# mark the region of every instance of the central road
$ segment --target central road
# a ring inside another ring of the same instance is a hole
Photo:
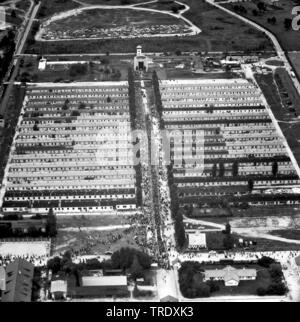
[[[7,87],[4,92],[0,107],[0,114],[5,114],[3,113],[7,106],[10,94],[14,85],[15,80],[18,74],[19,64],[19,60],[18,56],[23,53],[24,47],[26,43],[28,36],[37,13],[40,7],[41,3],[40,1],[39,3],[35,5],[31,13],[24,31],[23,35],[19,40],[16,45],[16,50],[15,54],[18,58],[15,58],[14,65],[12,69],[12,73],[11,73]]]

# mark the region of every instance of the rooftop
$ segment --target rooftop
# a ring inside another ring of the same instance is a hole
[[[127,277],[125,276],[86,276],[82,277],[82,286],[127,286]]]

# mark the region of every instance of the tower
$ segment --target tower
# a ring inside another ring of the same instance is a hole
[[[143,46],[139,45],[137,47],[137,56],[142,56],[142,47]]]

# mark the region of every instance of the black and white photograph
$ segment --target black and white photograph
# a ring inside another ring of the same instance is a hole
[[[300,0],[0,0],[0,303],[11,302],[60,303],[99,302],[98,318],[135,320],[161,318],[200,319],[200,307],[206,302],[300,302]]]

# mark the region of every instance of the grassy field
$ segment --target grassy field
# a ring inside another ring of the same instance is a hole
[[[235,18],[215,8],[208,4],[203,0],[188,0],[184,1],[192,8],[184,16],[189,19],[197,25],[203,31],[199,35],[182,37],[165,37],[162,39],[155,38],[131,39],[112,39],[99,41],[97,40],[86,40],[63,42],[53,42],[49,43],[37,42],[27,48],[27,53],[59,54],[109,52],[135,52],[136,46],[142,43],[144,52],[174,52],[178,50],[187,51],[262,51],[274,50],[270,41],[264,34]]]
[[[116,216],[111,215],[107,216],[102,216],[97,215],[93,216],[59,216],[57,219],[58,228],[73,227],[93,227],[104,226],[119,225],[128,224],[129,222],[129,217],[120,215]]]
[[[300,240],[300,230],[298,229],[293,229],[289,230],[277,230],[270,232],[272,235],[281,237],[290,239],[299,240]]]
[[[80,7],[80,5],[74,1],[72,0],[42,0],[42,4],[38,13],[38,17],[39,19],[43,19],[51,16],[57,13],[73,9]]]
[[[20,68],[20,72],[17,79],[20,81],[25,75],[30,80],[34,82],[47,82],[76,81],[114,81],[127,80],[128,69],[131,65],[127,62],[115,57],[94,57],[94,59],[89,61],[85,64],[86,72],[77,74],[71,73],[75,66],[70,64],[66,65],[48,65],[45,71],[38,71],[38,62],[35,58],[29,57],[25,57],[23,67]],[[55,60],[50,58],[51,62]],[[102,61],[106,63],[99,63]]]
[[[284,24],[285,18],[293,18],[292,13],[292,8],[299,4],[299,1],[295,0],[282,0],[276,5],[267,5],[267,10],[264,12],[260,12],[257,16],[253,15],[253,9],[258,11],[257,6],[258,0],[254,0],[253,2],[248,1],[241,4],[240,5],[247,9],[247,13],[242,13],[242,15],[254,21],[263,26],[269,30],[277,36],[282,45],[285,50],[290,51],[300,50],[299,31],[290,30],[286,30]],[[268,23],[268,18],[273,18],[271,17],[276,17],[276,21],[275,25]],[[225,4],[224,6],[234,11],[235,4]]]
[[[59,229],[56,239],[55,246],[55,253],[62,253],[66,251],[71,249],[75,250],[80,251],[84,250],[88,255],[99,255],[103,254],[107,251],[111,251],[113,252],[123,247],[133,247],[138,248],[138,245],[134,242],[135,230],[128,231],[128,230],[121,229],[106,231],[67,231]]]
[[[72,16],[52,22],[48,27],[50,32],[66,31],[73,32],[83,28],[88,29],[100,28],[107,29],[124,27],[133,25],[137,28],[149,28],[153,25],[184,25],[185,23],[182,19],[178,19],[169,15],[152,12],[139,11],[130,9],[111,9],[107,10],[103,9],[98,9],[96,10],[86,10],[75,16]],[[122,37],[121,30],[119,36]]]
[[[284,89],[282,95],[279,93],[278,78],[276,82],[272,74],[264,75],[257,75],[256,78],[272,110],[276,119],[279,121],[279,124],[287,140],[289,145],[295,156],[296,160],[300,163],[300,122],[298,116],[300,116],[300,99],[287,72],[283,69],[278,69],[276,74],[281,80]],[[288,101],[292,104],[290,108],[287,108],[283,103]]]
[[[298,77],[299,80],[300,78],[300,52],[292,52],[288,54],[289,57],[291,61],[296,73]]]

